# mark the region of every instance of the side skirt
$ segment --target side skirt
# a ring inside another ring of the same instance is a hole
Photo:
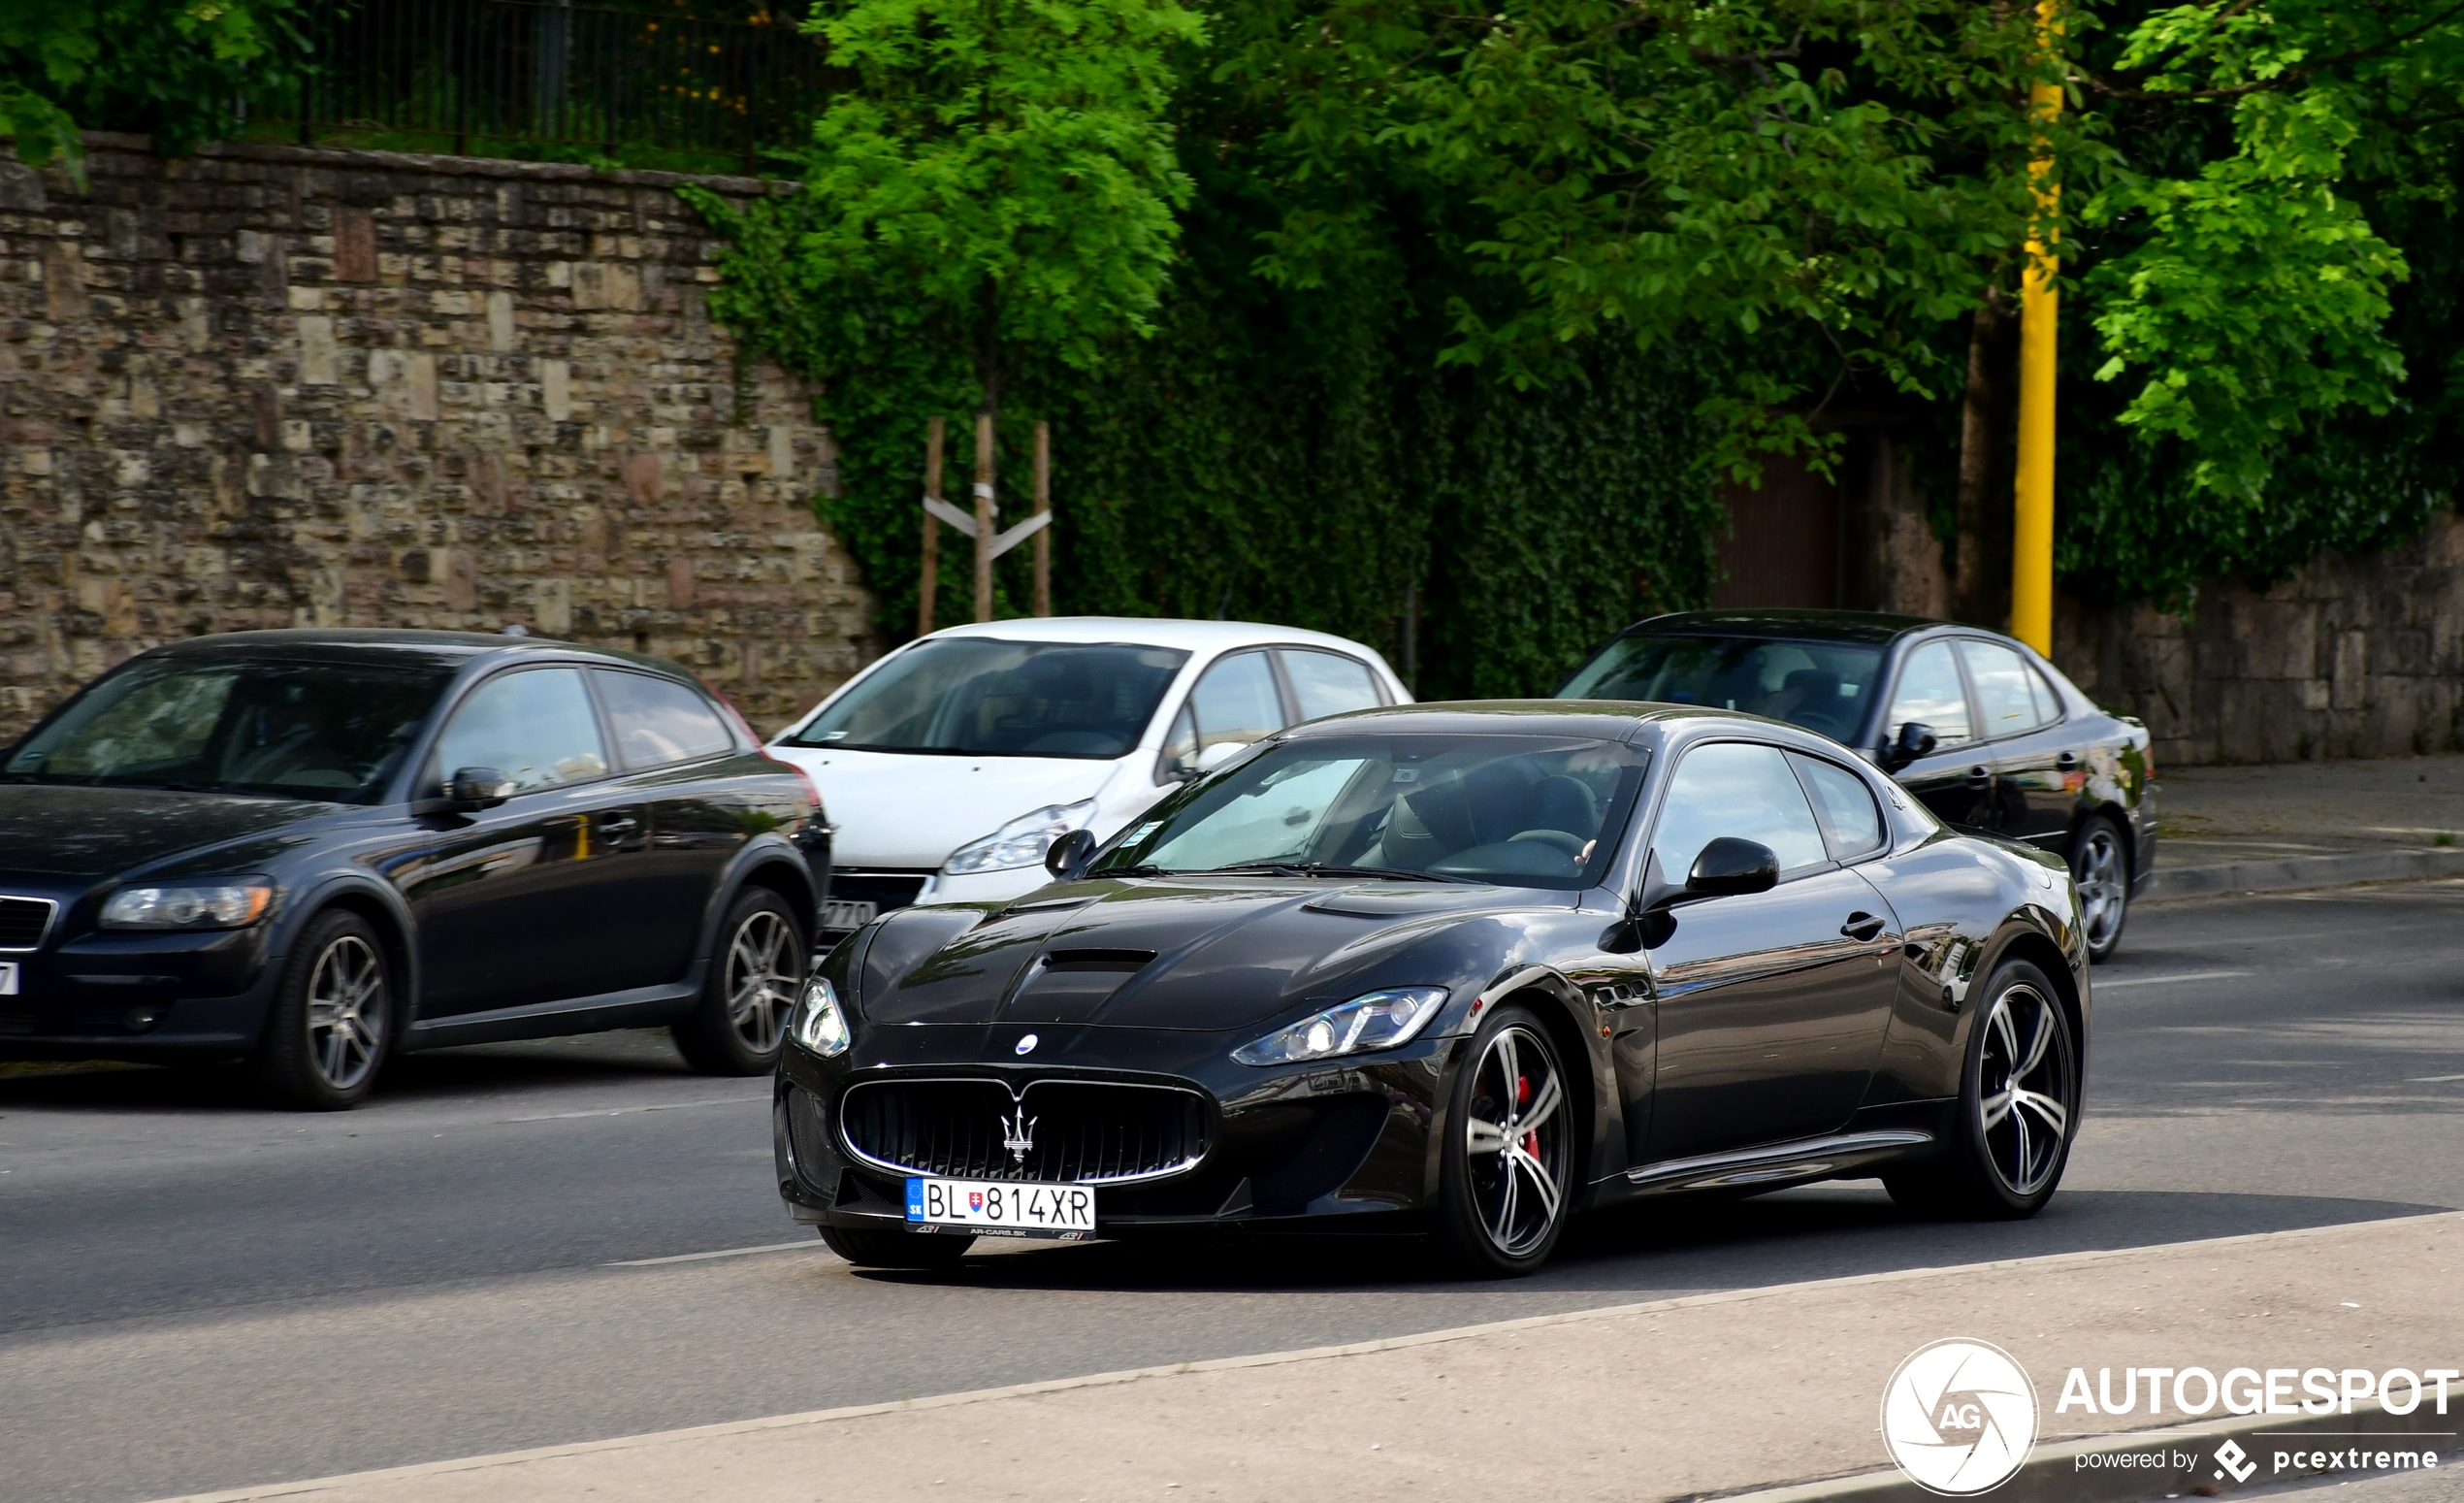
[[[620,1029],[660,1026],[677,1021],[688,1013],[699,994],[702,965],[697,964],[685,981],[526,1006],[414,1020],[405,1030],[401,1046],[407,1051]]]

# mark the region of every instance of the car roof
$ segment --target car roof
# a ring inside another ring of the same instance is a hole
[[[1715,708],[1641,702],[1532,699],[1429,702],[1364,709],[1306,722],[1282,734],[1289,736],[1338,735],[1372,728],[1379,732],[1438,734],[1521,733],[1570,735],[1622,740],[1643,727],[1716,721],[1745,727],[1779,726],[1795,734],[1804,734],[1782,723]]]
[[[648,656],[549,638],[463,632],[340,628],[300,628],[231,633],[183,638],[149,650],[148,657],[303,657],[369,663],[417,661],[452,670],[490,656],[546,655],[590,658],[652,670],[669,676],[690,676],[674,665]]]
[[[1383,662],[1375,651],[1354,640],[1305,629],[1241,621],[1099,616],[1016,618],[943,628],[927,638],[977,637],[1024,641],[1141,644],[1208,654],[1247,646],[1281,644],[1320,646],[1354,656],[1364,656]]]
[[[1646,619],[1627,628],[1621,635],[1670,635],[1699,633],[1882,644],[1916,632],[1954,624],[1928,618],[1889,613],[1835,610],[1768,608],[1678,612]]]

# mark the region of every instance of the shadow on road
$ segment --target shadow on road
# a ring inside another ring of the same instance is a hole
[[[1644,1297],[2095,1250],[2124,1249],[2438,1213],[2451,1207],[2365,1199],[2160,1192],[2064,1192],[2036,1219],[2014,1223],[1947,1223],[1917,1220],[1898,1211],[1879,1188],[1843,1183],[1739,1201],[1664,1200],[1599,1215],[1575,1225],[1552,1264],[1531,1279],[1502,1285],[1461,1278],[1431,1242],[1415,1236],[1179,1235],[1074,1246],[980,1243],[959,1270],[946,1275],[861,1271],[861,1278],[907,1284],[1025,1290],[1217,1292],[1318,1291],[1445,1292],[1481,1289],[1595,1293],[1622,1291]]]

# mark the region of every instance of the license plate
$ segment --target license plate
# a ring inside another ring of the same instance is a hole
[[[19,994],[19,964],[16,963],[0,963],[0,997],[12,997]]]
[[[869,923],[878,916],[879,908],[877,901],[830,900],[823,904],[822,928],[826,930],[857,930]]]
[[[914,1177],[906,1180],[907,1221],[922,1225],[962,1228],[980,1234],[1081,1240],[1094,1235],[1094,1188],[1081,1185],[970,1181]]]

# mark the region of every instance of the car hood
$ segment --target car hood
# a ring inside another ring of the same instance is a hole
[[[956,849],[1040,806],[1084,801],[1098,794],[1119,764],[1109,760],[994,757],[882,753],[773,745],[771,754],[801,768],[814,780],[833,828],[833,859],[839,866],[937,869]]]
[[[134,788],[0,784],[0,870],[87,880],[110,877],[191,852],[221,846],[336,812],[331,803]]]
[[[1491,976],[1520,932],[1513,918],[1543,899],[1527,891],[1482,887],[1406,889],[1382,881],[1331,887],[1324,882],[1186,878],[1051,886],[1008,907],[956,905],[900,910],[874,931],[860,963],[857,1008],[870,1025],[949,1024],[1087,1025],[1158,1029],[1219,1031],[1255,1026],[1310,1006],[1326,1005],[1378,985],[1443,984]]]

